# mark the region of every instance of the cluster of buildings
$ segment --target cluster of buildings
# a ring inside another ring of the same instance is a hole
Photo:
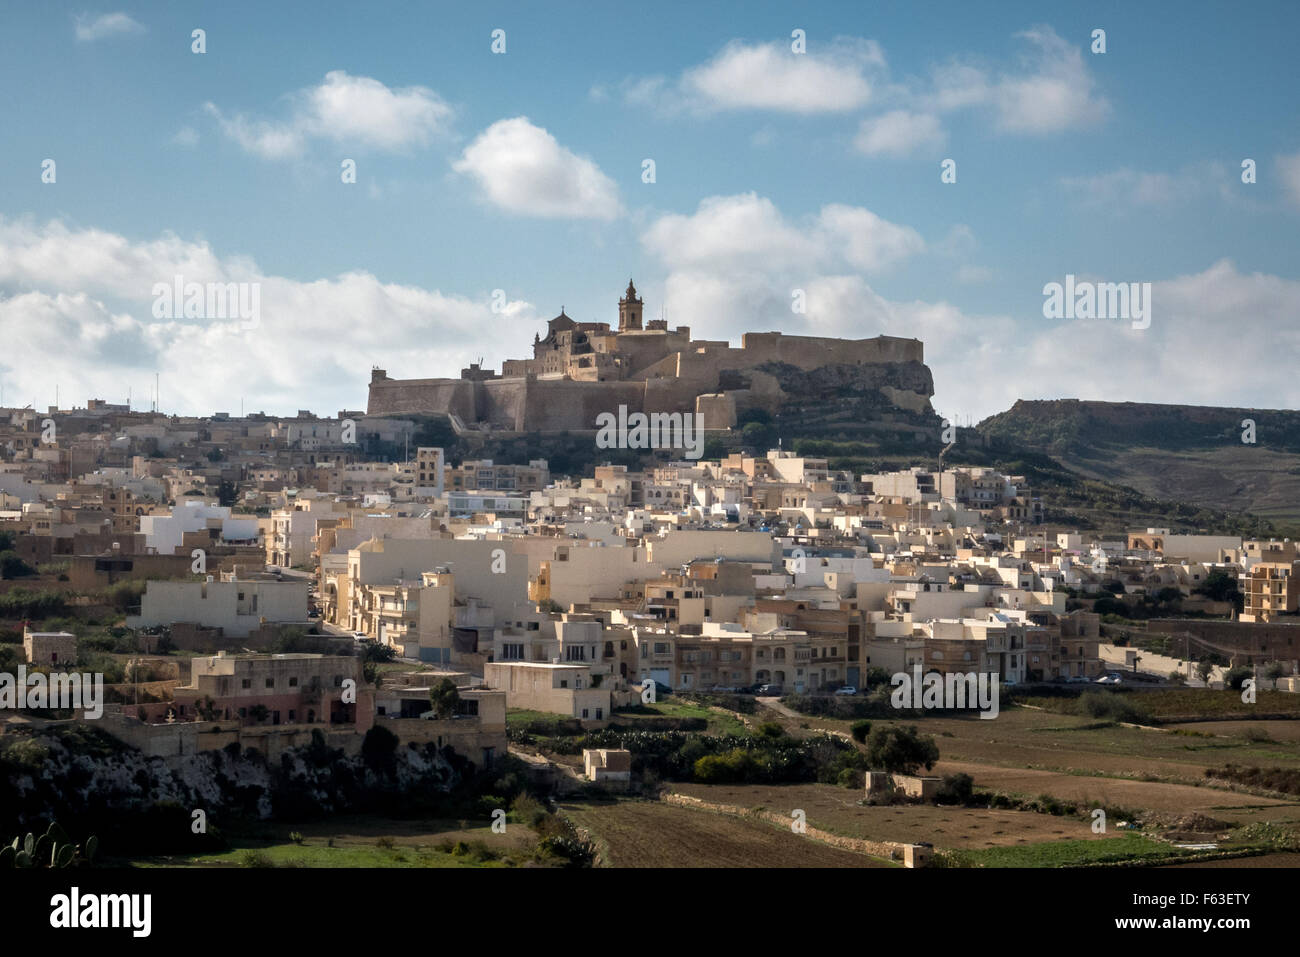
[[[1183,617],[1149,622],[1189,659],[1217,653],[1235,661],[1282,661],[1295,673],[1294,617],[1300,604],[1300,554],[1294,544],[1144,529],[1113,540],[1045,524],[1042,502],[1023,476],[965,466],[859,474],[831,467],[827,459],[779,449],[712,460],[673,460],[671,450],[647,459],[644,468],[599,464],[586,476],[552,477],[547,462],[446,461],[443,448],[412,446],[413,422],[396,416],[362,414],[180,418],[93,400],[82,410],[0,409],[0,530],[17,556],[37,570],[58,568],[58,586],[87,596],[125,581],[141,583],[125,625],[196,654],[142,701],[125,702],[112,716],[123,734],[162,754],[254,738],[273,751],[323,727],[351,738],[382,721],[412,740],[454,741],[485,762],[502,749],[507,706],[602,722],[650,681],[682,692],[770,687],[796,693],[827,693],[911,670],[990,674],[1007,683],[1092,678],[1109,669],[1095,600],[1178,596]],[[512,376],[614,384],[636,381],[642,359],[684,376],[716,343],[688,353],[689,332],[643,321],[635,289],[628,285],[617,332],[559,317]],[[357,638],[384,645],[420,670],[391,670],[376,687],[352,654]],[[269,654],[295,629],[335,640],[330,654]],[[446,678],[462,691],[457,715],[431,720],[429,688]],[[821,361],[820,345],[751,344],[805,364]],[[709,367],[729,383],[749,358],[718,347]],[[1206,586],[1213,576],[1235,580],[1244,596],[1244,612]],[[867,365],[894,347],[879,342],[854,360]],[[48,654],[70,655],[66,638],[50,639]]]

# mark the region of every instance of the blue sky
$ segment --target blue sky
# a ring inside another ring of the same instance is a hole
[[[1300,6],[1273,4],[812,3],[528,3],[500,4],[14,4],[0,12],[0,138],[0,330],[10,345],[0,362],[5,404],[51,404],[55,382],[62,396],[145,399],[155,370],[164,379],[164,407],[193,413],[224,409],[360,408],[372,363],[400,376],[455,375],[468,359],[524,356],[540,323],[564,306],[577,319],[615,321],[615,299],[633,274],[651,315],[691,325],[696,337],[735,340],[748,329],[864,337],[884,333],[923,338],[943,413],[978,418],[1022,398],[1062,396],[1296,408],[1297,230],[1300,226],[1300,131],[1294,49]],[[150,316],[152,283],[170,280],[180,262],[197,282],[248,278],[262,283],[262,314],[256,329]],[[1156,284],[1152,329],[1134,330],[1115,320],[1050,321],[1042,317],[1043,285],[1067,274]],[[1278,333],[1269,348],[1210,359],[1206,339],[1254,323]],[[792,290],[807,292],[808,313],[791,315]],[[940,162],[956,160],[957,183],[940,183]],[[1255,159],[1258,183],[1242,184],[1240,162]],[[192,29],[206,30],[207,53],[191,53]],[[342,160],[356,160],[357,183],[340,182]],[[1106,30],[1106,53],[1090,52],[1093,29]],[[790,50],[793,29],[806,31],[806,54]],[[505,30],[506,53],[491,53],[492,30]],[[41,182],[44,159],[57,161],[57,182]],[[511,304],[503,314],[488,308],[497,288]],[[656,183],[641,182],[645,158],[656,162]]]

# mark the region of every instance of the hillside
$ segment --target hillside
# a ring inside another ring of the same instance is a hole
[[[1020,401],[1007,411],[983,420],[976,430],[990,442],[1047,455],[1085,478],[1131,487],[1146,495],[1219,509],[1245,511],[1284,524],[1300,523],[1300,412],[1291,411],[1069,400]],[[1242,443],[1244,418],[1254,420],[1256,444]]]

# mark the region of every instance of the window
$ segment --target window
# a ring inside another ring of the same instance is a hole
[[[251,679],[244,678],[241,682],[241,687],[244,689],[251,689]]]
[[[275,686],[275,680],[272,676],[265,679],[265,687],[272,690]]]
[[[333,678],[333,683],[334,687],[341,687],[343,682],[343,676],[339,675],[335,675]]]
[[[584,708],[581,715],[583,719],[587,719],[589,715],[588,709]]]
[[[298,676],[291,676],[288,680],[289,687],[298,687]]]

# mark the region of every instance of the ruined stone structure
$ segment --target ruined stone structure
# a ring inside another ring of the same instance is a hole
[[[726,429],[735,425],[738,413],[757,406],[773,412],[801,396],[808,379],[841,383],[848,390],[878,390],[892,406],[912,412],[928,411],[933,388],[920,340],[881,336],[858,340],[784,335],[778,332],[744,334],[739,349],[725,341],[691,340],[689,326],[669,329],[665,320],[643,321],[643,303],[631,281],[618,304],[618,330],[603,322],[577,322],[562,312],[547,323],[546,337],[535,336],[532,359],[505,360],[501,375],[472,366],[455,379],[391,380],[383,369],[372,370],[367,414],[447,414],[464,427],[516,432],[594,430],[597,416],[625,404],[630,412],[698,412],[706,429]]]

